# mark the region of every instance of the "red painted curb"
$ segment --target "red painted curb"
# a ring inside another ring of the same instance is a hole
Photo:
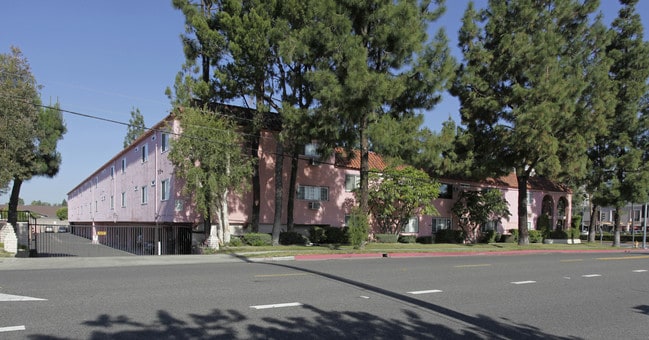
[[[423,252],[401,253],[372,253],[350,254],[315,254],[295,255],[294,260],[322,260],[335,259],[358,258],[379,258],[386,257],[395,258],[418,257],[440,257],[463,256],[489,256],[510,255],[533,254],[566,253],[624,253],[649,254],[649,251],[642,249],[617,249],[613,250],[523,250],[501,251],[479,252]]]

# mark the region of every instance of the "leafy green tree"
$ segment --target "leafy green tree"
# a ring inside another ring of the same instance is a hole
[[[15,161],[21,166],[21,172],[14,174],[11,193],[8,208],[8,222],[15,226],[17,219],[17,209],[21,187],[23,182],[37,176],[45,176],[51,178],[55,176],[59,171],[62,159],[60,154],[57,150],[58,143],[63,137],[67,130],[58,103],[53,106],[42,106],[39,111],[37,120],[34,131],[31,132],[32,142],[30,156],[21,158]]]
[[[607,84],[592,83],[592,79],[605,79],[607,70],[604,55],[604,41],[599,17],[592,23],[591,18],[598,5],[597,1],[556,0],[540,1],[519,0],[505,1],[490,0],[486,9],[478,11],[470,4],[465,13],[459,36],[459,43],[465,62],[459,67],[452,91],[460,100],[462,121],[472,141],[474,174],[481,177],[498,176],[515,171],[518,184],[518,217],[519,245],[529,245],[527,225],[527,183],[530,176],[537,174],[556,180],[584,177],[586,166],[586,150],[600,129],[605,127],[601,100],[606,100],[606,96],[596,97]]]
[[[465,190],[461,192],[458,199],[453,206],[451,210],[458,219],[459,225],[464,232],[465,240],[470,243],[476,243],[478,240],[478,231],[480,227],[485,225],[489,222],[499,222],[504,218],[508,219],[511,215],[508,208],[508,203],[500,190],[491,188],[483,191]]]
[[[370,173],[369,190],[368,195],[370,211],[379,233],[386,233],[397,234],[403,231],[411,218],[421,214],[431,215],[437,213],[432,201],[439,196],[440,185],[425,173],[410,166],[406,166],[402,168],[388,168],[380,174],[376,173]]]
[[[367,214],[360,212],[358,207],[354,207],[350,216],[349,225],[349,237],[351,245],[356,249],[363,249],[368,239],[370,229],[369,220]]]
[[[3,152],[0,153],[0,187],[4,192],[8,187],[9,183],[13,180],[14,176],[23,172],[22,164],[17,161],[23,158],[31,158],[33,143],[33,135],[38,119],[40,101],[38,92],[39,88],[31,72],[30,66],[27,60],[22,54],[19,48],[11,46],[11,51],[6,54],[0,54],[0,143],[3,147]]]
[[[63,221],[68,219],[68,208],[66,207],[61,207],[63,208],[59,208],[56,212],[57,217],[58,219]]]
[[[228,195],[232,193],[241,192],[246,189],[246,181],[251,175],[252,167],[249,159],[242,150],[240,136],[236,130],[234,124],[222,115],[190,107],[175,110],[180,124],[181,133],[175,138],[170,141],[171,148],[169,157],[175,168],[176,176],[184,181],[183,193],[193,198],[197,210],[202,216],[206,224],[210,226],[209,232],[208,245],[212,248],[218,249],[220,244],[229,242],[230,236],[228,202]],[[218,220],[218,226],[211,222],[214,215]]]
[[[595,146],[590,151],[591,160],[599,167],[593,171],[593,179],[600,183],[593,183],[595,188],[594,200],[599,206],[615,206],[614,233],[613,246],[620,246],[621,210],[627,203],[646,201],[649,193],[649,170],[646,166],[647,157],[649,122],[647,100],[649,93],[649,42],[643,41],[643,28],[640,17],[635,8],[638,0],[625,0],[617,18],[613,21],[611,29],[613,37],[605,50],[613,62],[609,73],[614,85],[614,114],[609,118],[607,133],[600,135]]]
[[[127,129],[127,133],[124,139],[123,144],[124,148],[128,147],[134,141],[142,135],[146,130],[144,118],[139,109],[140,108],[133,108],[130,113],[131,117],[129,121]]]
[[[318,103],[315,116],[318,122],[316,131],[322,143],[360,149],[361,175],[359,201],[362,212],[368,212],[369,193],[368,189],[369,159],[369,127],[381,116],[388,115],[398,119],[415,116],[418,109],[431,109],[440,99],[439,91],[444,90],[452,73],[454,61],[450,55],[445,34],[442,29],[432,40],[426,34],[430,24],[442,15],[445,9],[441,0],[432,5],[432,1],[350,1],[337,0],[328,2],[331,14],[317,18],[316,22],[329,28],[310,44],[312,51],[318,51],[320,56],[314,72],[310,75],[314,88],[314,97]]]

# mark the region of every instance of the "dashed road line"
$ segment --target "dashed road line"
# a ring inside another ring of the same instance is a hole
[[[26,330],[25,326],[23,325],[19,326],[1,327],[0,328],[0,333],[4,332],[17,331]]]
[[[436,290],[431,290],[413,291],[407,293],[409,294],[418,295],[423,294],[438,293],[442,292],[442,290],[438,290],[434,289]]]
[[[510,282],[511,284],[520,285],[527,284],[536,283],[536,281],[528,280],[530,281],[520,281]]]
[[[279,308],[292,307],[301,306],[302,304],[298,302],[293,302],[289,303],[283,303],[275,304],[261,305],[251,306],[249,307],[255,309],[259,310],[264,309]]]
[[[638,273],[646,272],[649,270],[640,269],[642,270],[634,270],[631,272]]]
[[[605,261],[618,260],[623,260],[642,259],[649,259],[649,255],[641,255],[637,256],[633,256],[617,257],[611,257],[597,258],[597,260]]]
[[[558,261],[562,263],[578,262],[582,262],[585,260],[581,259],[566,259]]]
[[[465,268],[482,267],[486,267],[493,266],[490,264],[471,264],[469,265],[458,265],[453,267],[456,268]]]
[[[599,274],[585,274],[587,275],[582,275],[582,277],[587,278],[597,277],[601,277],[603,275]]]
[[[260,278],[279,277],[285,277],[302,276],[306,276],[311,274],[305,273],[293,273],[291,274],[266,274],[254,275],[254,277]]]
[[[46,299],[37,298],[25,296],[12,295],[8,294],[4,294],[0,293],[0,302],[9,301],[46,301]]]

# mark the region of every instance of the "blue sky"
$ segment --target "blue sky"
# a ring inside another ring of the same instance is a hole
[[[184,17],[171,6],[171,1],[153,0],[109,0],[97,1],[68,0],[60,1],[36,0],[32,1],[9,1],[4,3],[0,12],[0,53],[8,53],[11,45],[19,47],[27,58],[37,81],[42,86],[41,97],[44,103],[60,101],[62,109],[126,123],[133,108],[139,108],[148,127],[163,119],[169,112],[170,104],[164,93],[165,88],[173,85],[174,78],[184,61],[180,36],[184,31]],[[67,197],[67,193],[121,150],[126,130],[126,126],[64,113],[64,117],[68,131],[58,146],[64,160],[59,173],[55,178],[35,178],[23,184],[20,196],[28,203],[37,200],[58,204]],[[468,0],[448,0],[446,14],[432,28],[445,27],[457,58],[456,35]],[[425,124],[436,132],[449,117],[458,118],[458,101],[446,95],[443,102],[430,112],[425,112]],[[602,0],[602,10],[608,22],[617,15],[618,0]],[[649,1],[642,0],[638,6],[645,29],[645,39],[649,39]],[[8,194],[0,196],[0,203],[7,203]],[[479,0],[475,3],[481,7],[487,1]]]

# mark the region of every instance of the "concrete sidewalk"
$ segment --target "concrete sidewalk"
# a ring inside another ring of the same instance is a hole
[[[316,254],[274,257],[272,253],[262,252],[270,256],[262,257],[247,257],[247,255],[260,253],[224,254],[208,255],[175,255],[153,256],[123,256],[101,257],[70,257],[18,258],[12,257],[0,258],[0,271],[17,270],[88,268],[96,268],[134,266],[148,266],[186,264],[203,264],[249,262],[289,261],[294,260],[300,261],[363,258],[390,258],[423,257],[477,256],[497,256],[543,254],[558,253],[596,253],[609,254],[614,253],[632,255],[646,255],[649,259],[649,249],[618,248],[609,250],[529,250],[474,252],[418,252],[384,253],[340,254]]]

